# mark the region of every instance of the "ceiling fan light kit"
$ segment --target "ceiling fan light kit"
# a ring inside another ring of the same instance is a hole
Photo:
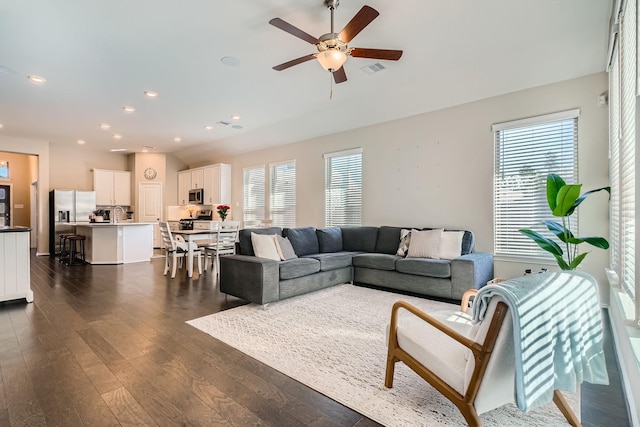
[[[403,50],[394,50],[359,48],[351,48],[347,45],[354,37],[374,20],[380,14],[370,6],[365,5],[360,10],[343,29],[340,33],[334,33],[334,12],[339,4],[339,0],[325,0],[324,5],[330,10],[331,18],[331,31],[317,38],[303,31],[279,18],[275,18],[269,21],[270,24],[317,47],[318,53],[304,56],[273,67],[277,72],[316,58],[324,69],[332,73],[335,83],[341,83],[347,80],[343,66],[349,56],[363,58],[389,60],[397,60],[402,56]]]

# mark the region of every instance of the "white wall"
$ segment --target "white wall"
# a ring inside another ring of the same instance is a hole
[[[599,74],[517,92],[450,108],[318,138],[220,160],[233,165],[233,200],[234,218],[240,218],[242,207],[242,171],[244,167],[296,159],[297,167],[297,225],[324,226],[324,153],[359,147],[363,147],[363,223],[369,225],[434,226],[471,229],[476,235],[476,251],[493,252],[493,187],[494,142],[491,124],[571,109],[580,108],[579,129],[579,182],[589,189],[608,185],[608,110],[596,106],[596,97],[608,90],[607,74]],[[586,201],[580,211],[580,234],[608,237],[608,214],[607,197],[603,194]],[[594,275],[601,282],[603,303],[608,302],[608,290],[603,271],[608,264],[608,252],[594,249],[584,262],[584,270]],[[495,261],[496,277],[511,277],[522,274],[525,268],[540,268],[540,265]]]

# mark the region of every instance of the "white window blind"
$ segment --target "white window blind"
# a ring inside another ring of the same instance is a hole
[[[340,152],[325,154],[325,226],[361,225],[362,197],[362,148]]]
[[[244,223],[253,226],[258,224],[265,219],[265,187],[266,183],[265,178],[265,166],[249,168],[243,169],[243,219]]]
[[[618,56],[620,50],[616,48],[612,57],[609,73],[610,82],[609,103],[609,129],[610,133],[609,137],[610,145],[610,185],[611,189],[610,198],[610,260],[611,268],[616,272],[620,271],[620,249],[619,245],[621,233],[620,232],[620,174],[619,172],[620,152],[620,70]]]
[[[296,165],[295,161],[286,162],[270,165],[270,198],[269,207],[270,217],[273,226],[282,227],[296,227]]]
[[[549,173],[559,174],[567,183],[577,182],[577,119],[579,109],[494,125],[495,141],[494,210],[494,251],[497,256],[553,259],[553,257],[528,238],[517,231],[524,228],[530,229],[546,234],[547,230],[542,220],[557,220],[550,212],[546,196],[546,178]],[[577,213],[572,216],[571,230],[575,232],[577,228]]]
[[[636,154],[635,150],[636,140],[635,122],[636,118],[636,78],[637,58],[636,35],[636,1],[627,1],[621,24],[621,46],[620,69],[621,99],[620,122],[621,136],[619,152],[619,177],[620,193],[619,198],[620,220],[621,282],[625,291],[634,299],[636,290],[635,252],[636,248],[635,221],[635,210]]]

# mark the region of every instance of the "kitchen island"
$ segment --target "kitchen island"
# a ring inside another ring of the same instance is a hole
[[[16,227],[0,226],[0,301],[5,301],[25,298],[27,302],[33,302],[33,293],[30,287],[30,228],[26,227]]]
[[[91,264],[120,264],[149,261],[153,254],[153,223],[128,222],[110,223],[96,223],[77,224],[76,228],[76,234],[86,236],[85,249],[86,261]]]

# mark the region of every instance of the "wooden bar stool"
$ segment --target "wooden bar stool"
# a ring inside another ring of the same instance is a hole
[[[86,236],[82,235],[69,235],[65,238],[69,241],[69,256],[68,260],[67,265],[73,265],[84,264],[86,263],[85,254],[85,246]]]

